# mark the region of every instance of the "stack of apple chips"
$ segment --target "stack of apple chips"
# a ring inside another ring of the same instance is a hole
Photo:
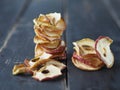
[[[62,73],[61,71],[65,68],[66,68],[66,65],[56,60],[61,60],[66,58],[66,54],[65,51],[66,47],[65,42],[61,39],[64,29],[65,31],[66,26],[64,21],[61,17],[61,14],[59,13],[51,13],[46,15],[40,14],[41,15],[37,18],[36,18],[33,20],[34,24],[34,28],[35,34],[34,41],[36,45],[35,48],[35,57],[32,59],[31,60],[25,59],[23,64],[19,64],[14,66],[13,71],[13,75],[22,74],[31,74],[33,78],[38,80],[40,81],[53,79],[63,74]]]
[[[65,43],[61,38],[62,35],[64,30],[65,30],[66,26],[65,23],[61,17],[61,14],[59,13],[51,13],[49,14],[45,14],[47,15],[39,14],[41,15],[37,18],[36,18],[33,20],[34,24],[34,31],[36,35],[34,38],[34,41],[36,45],[35,48],[35,57],[39,57],[41,59],[53,58],[57,59],[55,58],[60,59],[64,59],[66,58],[65,53]]]

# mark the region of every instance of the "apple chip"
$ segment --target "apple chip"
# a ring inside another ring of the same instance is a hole
[[[61,70],[57,67],[53,65],[48,65],[43,69],[42,67],[39,71],[35,71],[33,76],[32,77],[37,80],[41,81],[50,80],[56,78],[61,75],[62,75]]]
[[[59,13],[50,13],[48,14],[40,14],[39,17],[38,17],[33,20],[34,24],[34,30],[35,34],[34,39],[33,38],[35,44],[36,44],[34,49],[35,55],[34,53],[34,58],[30,60],[26,59],[24,60],[24,64],[15,65],[13,69],[13,75],[21,74],[19,73],[25,74],[29,72],[30,74],[32,71],[33,76],[32,77],[39,80],[39,81],[50,80],[48,79],[53,79],[61,75],[63,75],[62,74],[61,70],[67,67],[62,63],[57,61],[57,60],[61,60],[66,59],[66,47],[65,42],[61,39],[64,29],[65,31],[66,25],[64,21],[61,17],[61,14]]]
[[[113,41],[113,40],[106,36],[101,36],[95,41],[93,40],[88,38],[84,38],[84,39],[74,42],[73,41],[74,49],[75,50],[72,57],[72,61],[75,66],[80,69],[85,70],[91,70],[89,71],[97,70],[101,68],[105,65],[108,67],[106,68],[111,68],[113,66],[114,62],[114,57],[112,52],[110,48],[110,46]]]
[[[89,38],[85,38],[83,39],[72,43],[74,44],[72,45],[76,46],[74,48],[76,51],[78,55],[85,55],[90,53],[91,54],[96,54],[94,46],[95,46],[95,41]]]
[[[27,73],[32,74],[32,70],[31,70],[23,64],[18,64],[20,65],[15,65],[13,68],[12,74],[15,75],[19,74],[23,74]]]
[[[107,68],[111,68],[113,66],[114,62],[114,56],[110,48],[111,43],[112,45],[113,40],[110,38],[106,36],[100,36],[96,41],[95,48],[98,55],[105,64],[106,64]]]

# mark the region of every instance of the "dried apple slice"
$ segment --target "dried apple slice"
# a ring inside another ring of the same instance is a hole
[[[60,30],[55,28],[51,28],[46,26],[47,27],[42,28],[45,29],[46,32],[48,33],[52,33],[52,34],[61,36],[63,32],[63,30]]]
[[[65,60],[66,58],[66,52],[64,52],[66,51],[62,52],[58,54],[52,54],[51,58],[59,60]]]
[[[61,35],[61,33],[59,32],[54,31],[50,31],[45,28],[44,32],[47,36],[54,37],[60,37]]]
[[[104,64],[96,54],[88,54],[83,56],[80,56],[76,54],[75,52],[73,53],[72,60],[73,64],[78,67],[79,66],[79,69],[84,69],[84,70],[97,70],[100,69]],[[77,65],[77,64],[82,64],[82,65]],[[78,60],[78,61],[75,60]],[[79,61],[79,62],[78,62]],[[76,63],[75,62],[76,62]],[[87,67],[86,67],[87,66]]]
[[[58,48],[51,50],[50,48],[49,50],[42,47],[40,46],[42,45],[37,44],[35,48],[35,57],[39,57],[41,59],[56,58],[61,59],[65,59],[66,58],[65,51],[65,46],[59,46]]]
[[[65,44],[66,43],[62,40],[60,44],[57,48],[52,49],[41,47],[44,51],[50,54],[57,54],[61,53],[65,51],[65,46],[66,48]]]
[[[92,54],[96,54],[96,52],[94,48],[95,44],[95,41],[89,38],[84,38],[84,39],[74,42],[73,43],[74,47],[75,45],[74,49],[76,50],[77,54],[83,56],[81,55]]]
[[[64,30],[59,30],[53,29],[49,27],[46,26],[42,27],[34,26],[34,28],[36,35],[38,35],[45,34],[46,36],[53,37],[60,37],[62,35],[63,31]],[[36,29],[37,29],[37,30],[36,31]],[[39,30],[39,31],[38,32],[38,30]],[[45,37],[45,36],[44,35],[44,37]]]
[[[65,30],[66,26],[66,25],[63,19],[59,20],[56,24],[56,28],[60,30]]]
[[[54,12],[56,13],[50,13],[45,15],[49,18],[51,24],[54,25],[61,19],[61,15],[62,14],[58,13]]]
[[[39,44],[45,44],[50,42],[51,41],[47,40],[46,39],[39,36],[40,37],[36,36],[34,38],[34,43]]]
[[[37,57],[43,54],[44,53],[43,49],[42,49],[40,44],[36,44],[35,49],[35,57]]]
[[[34,63],[30,66],[30,69],[34,70],[37,69],[37,70],[43,66],[41,65],[43,65],[47,62],[52,60],[54,59],[38,59],[36,62],[30,61],[29,60],[29,64],[32,62]]]
[[[42,14],[37,18],[33,20],[33,21],[36,27],[37,26],[46,27],[46,26],[51,28],[51,30],[54,30],[55,29],[59,31],[60,30],[65,30],[66,26],[65,22],[64,21],[61,17],[61,14],[59,13],[51,13],[49,14],[44,15]]]
[[[20,65],[15,65],[13,68],[12,73],[13,75],[22,74],[28,73],[31,74],[33,73],[32,70],[29,69],[29,67],[27,67],[23,64],[18,64]]]
[[[44,34],[44,33],[37,29],[35,29],[35,32],[38,37],[41,37],[47,40],[51,41],[56,39],[60,39],[62,37],[58,35],[59,36],[49,36]]]
[[[52,57],[52,54],[51,54],[44,52],[43,54],[38,57],[41,59],[48,59]]]
[[[105,64],[106,64],[107,68],[111,68],[113,66],[114,62],[114,56],[110,48],[110,46],[113,41],[112,39],[106,36],[100,36],[96,41],[95,48],[98,55],[101,59],[101,61],[102,59]]]
[[[30,60],[26,59],[24,60],[24,64],[28,67],[32,67],[35,63],[39,61],[39,57],[36,57]]]
[[[79,61],[76,59],[72,58],[72,61],[74,65],[78,68],[82,70],[91,71],[99,70],[101,67],[92,67]]]
[[[61,75],[62,75],[61,70],[57,67],[53,65],[48,65],[42,68],[38,71],[34,72],[34,75],[32,77],[37,80],[41,81],[50,80],[55,78]]]
[[[51,60],[47,62],[46,61],[46,65],[53,65],[57,67],[61,70],[62,70],[66,68],[66,64],[65,66],[64,64],[59,62],[55,60]]]
[[[55,39],[57,40],[54,40],[46,44],[43,44],[40,46],[49,50],[55,49],[56,48],[61,44],[61,40],[59,39]]]

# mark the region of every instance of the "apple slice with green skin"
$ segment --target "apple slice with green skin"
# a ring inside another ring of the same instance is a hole
[[[106,64],[107,68],[111,68],[113,66],[114,62],[114,56],[110,48],[110,46],[113,41],[112,39],[106,36],[102,36],[98,37],[98,39],[96,41],[95,45],[95,49],[97,54],[101,59],[101,61],[102,59],[105,64]]]

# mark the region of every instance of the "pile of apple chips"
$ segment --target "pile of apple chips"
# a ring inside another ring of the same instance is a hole
[[[61,15],[58,13],[52,13],[50,14],[42,15],[42,14],[37,18],[33,20],[35,25],[34,26],[34,31],[36,35],[34,38],[34,41],[36,45],[35,48],[35,57],[40,57],[40,59],[52,58],[56,58],[61,59],[65,58],[65,42],[62,40],[61,39],[62,34],[66,27],[65,22],[64,22],[62,18],[61,20]]]
[[[49,14],[45,14],[47,15],[42,14],[37,18],[36,18],[33,20],[34,24],[34,33],[35,31],[34,43],[36,44],[35,49],[35,57],[32,59],[31,60],[25,59],[23,64],[15,65],[13,69],[13,75],[22,74],[31,74],[33,78],[34,78],[40,81],[53,79],[61,75],[62,75],[61,70],[62,70],[67,66],[57,60],[61,60],[66,59],[66,55],[65,50],[66,52],[66,47],[65,43],[61,38],[64,31],[66,27],[66,25],[64,21],[61,17],[61,14],[59,13],[51,13]]]

